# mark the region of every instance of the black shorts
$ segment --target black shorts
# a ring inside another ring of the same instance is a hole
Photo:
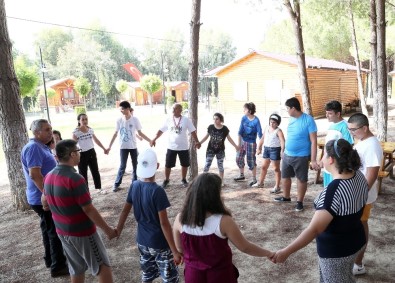
[[[178,151],[167,149],[166,158],[165,168],[171,168],[175,167],[177,155],[179,156],[180,163],[182,167],[189,167],[190,165],[189,151],[187,150],[182,150]]]

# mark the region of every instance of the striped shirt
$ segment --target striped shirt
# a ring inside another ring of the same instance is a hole
[[[317,236],[317,250],[320,257],[327,258],[335,258],[348,256],[357,252],[366,242],[365,236],[362,224],[360,220],[365,203],[366,204],[368,192],[368,184],[363,174],[358,170],[352,178],[346,179],[335,179],[321,192],[314,202],[316,210],[326,209],[333,217],[333,219],[324,232]]]
[[[47,174],[44,181],[44,191],[50,210],[51,210],[57,233],[61,235],[81,237],[92,235],[96,230],[96,226],[84,212],[82,207],[91,203],[91,198],[87,188],[86,181],[73,167],[65,165],[57,165],[52,171]]]

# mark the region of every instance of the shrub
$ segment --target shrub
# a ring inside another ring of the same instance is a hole
[[[175,97],[173,96],[168,96],[167,99],[166,97],[167,105],[172,106],[173,105],[175,101]]]
[[[189,106],[188,102],[184,101],[180,103],[182,107],[183,110],[185,110],[189,108]]]
[[[74,109],[74,110],[76,114],[77,115],[82,114],[86,114],[86,110],[85,106],[76,106]]]

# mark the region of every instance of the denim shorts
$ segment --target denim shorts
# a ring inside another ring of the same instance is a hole
[[[179,278],[178,269],[174,262],[173,254],[170,249],[157,249],[151,248],[138,244],[138,248],[140,253],[140,264],[142,271],[142,282],[149,282],[153,281],[157,277],[161,276],[163,282],[170,282],[179,283]]]
[[[265,159],[269,159],[275,161],[281,160],[281,147],[266,147],[265,145],[263,155],[264,160]]]

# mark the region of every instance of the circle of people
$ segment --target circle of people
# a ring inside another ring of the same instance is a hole
[[[72,134],[72,139],[62,140],[60,132],[54,131],[46,119],[34,120],[30,129],[34,136],[22,150],[21,159],[27,184],[26,192],[28,203],[40,218],[44,249],[44,260],[46,267],[50,268],[52,277],[70,275],[72,282],[84,282],[87,269],[102,282],[113,282],[110,261],[101,238],[97,231],[98,226],[111,240],[121,235],[126,220],[132,209],[138,225],[136,241],[140,255],[141,277],[142,282],[150,282],[160,276],[164,282],[179,282],[178,265],[185,264],[184,274],[186,282],[237,282],[239,272],[233,264],[229,240],[241,251],[251,256],[265,257],[275,263],[284,263],[289,256],[316,239],[319,262],[320,282],[355,282],[355,276],[366,273],[363,259],[368,239],[368,221],[372,205],[377,197],[377,176],[383,156],[380,144],[369,128],[369,120],[363,113],[355,113],[346,122],[342,116],[342,105],[337,101],[330,101],[325,105],[326,116],[330,124],[326,137],[324,155],[321,161],[317,161],[317,127],[313,117],[302,112],[298,99],[290,98],[285,103],[289,118],[286,141],[280,126],[281,116],[275,113],[270,115],[268,125],[262,130],[254,102],[246,103],[238,132],[238,144],[231,139],[222,114],[216,112],[204,138],[199,141],[194,125],[189,118],[182,115],[182,106],[174,103],[172,116],[168,118],[152,140],[144,134],[138,118],[133,116],[133,109],[127,100],[120,103],[121,118],[116,121],[116,129],[109,146],[105,148],[88,125],[88,116],[84,114],[77,115],[78,125]],[[246,163],[253,176],[248,186],[263,189],[270,163],[274,168],[275,184],[270,193],[274,195],[283,193],[273,199],[277,202],[291,203],[290,197],[292,178],[297,177],[297,194],[295,211],[304,211],[303,201],[306,193],[309,168],[316,170],[324,168],[323,178],[324,188],[314,202],[315,212],[309,225],[297,238],[286,247],[275,252],[259,247],[244,237],[221,197],[224,174],[225,142],[226,138],[236,150],[236,162],[240,173],[233,181],[246,181],[244,170]],[[120,143],[120,164],[112,191],[116,192],[120,189],[129,154],[133,165],[132,182],[116,228],[111,228],[92,204],[92,199],[89,192],[87,170],[91,171],[95,188],[103,193],[94,142],[108,154],[118,135]],[[165,190],[169,185],[171,169],[176,165],[177,155],[181,165],[181,184],[187,188],[184,204],[172,227],[167,216],[167,210],[170,206]],[[186,178],[187,171],[190,164],[188,131],[191,135],[193,144],[198,150],[209,138],[203,172],[189,184]],[[168,148],[166,153],[165,178],[161,185],[156,184],[155,177],[159,164],[153,147],[160,136],[168,131]],[[151,147],[138,153],[135,138],[147,140]],[[258,181],[256,157],[262,153],[263,163]],[[217,162],[219,174],[208,173],[215,156]]]

